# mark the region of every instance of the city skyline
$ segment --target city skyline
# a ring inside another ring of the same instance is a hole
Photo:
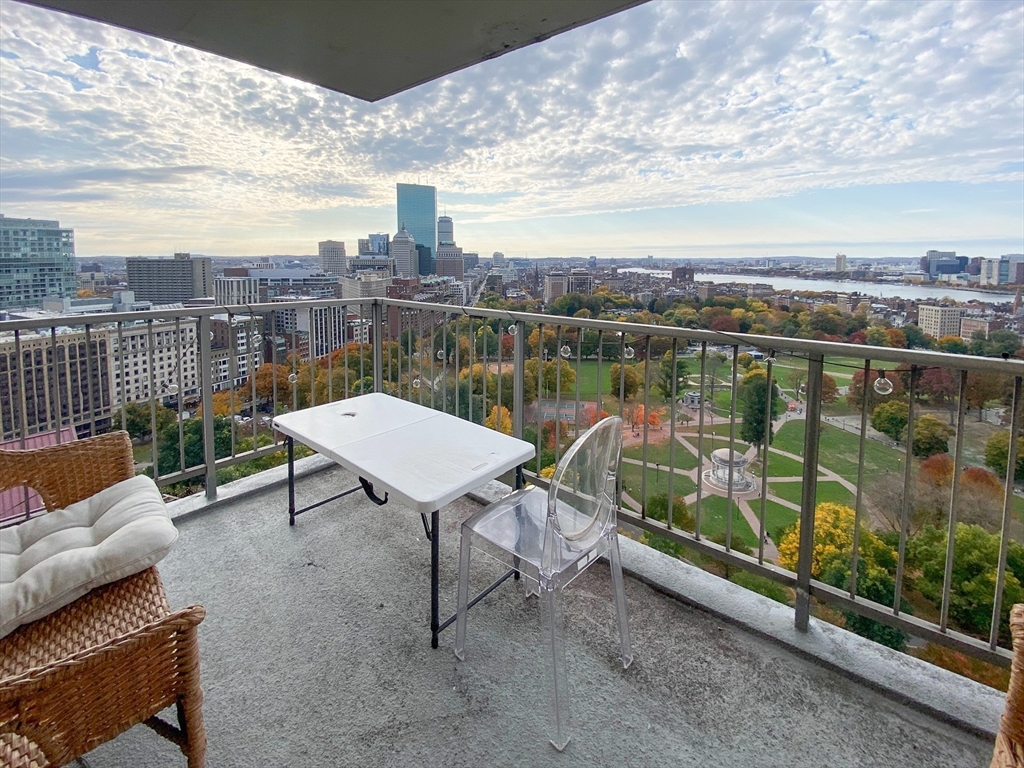
[[[8,1],[0,4],[0,203],[6,216],[56,219],[75,230],[79,256],[167,255],[181,250],[217,256],[313,253],[319,240],[355,240],[391,228],[395,183],[425,183],[438,188],[438,205],[459,224],[459,245],[484,254],[499,250],[510,256],[693,257],[833,256],[840,249],[851,258],[920,255],[930,248],[987,257],[1024,250],[1024,7],[1020,3],[802,4],[787,6],[650,3],[371,105],[232,61],[104,25]]]

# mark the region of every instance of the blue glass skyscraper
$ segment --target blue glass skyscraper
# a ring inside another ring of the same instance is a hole
[[[437,224],[437,196],[435,187],[422,185],[397,183],[397,229],[401,229],[403,224],[418,246],[429,249],[429,255],[432,259],[435,255],[438,241]]]

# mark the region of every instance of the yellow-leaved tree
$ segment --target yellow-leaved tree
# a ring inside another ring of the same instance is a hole
[[[812,577],[820,579],[825,572],[839,561],[849,561],[852,553],[854,528],[856,516],[853,508],[835,503],[822,503],[816,506],[811,571]],[[778,543],[779,565],[794,572],[797,567],[800,533],[799,521]],[[886,548],[885,544],[872,532],[865,528],[860,531],[861,557],[880,546]]]
[[[512,422],[510,410],[504,406],[499,407],[495,405],[491,408],[490,415],[485,418],[485,426],[491,429],[494,429],[508,435],[512,435]]]

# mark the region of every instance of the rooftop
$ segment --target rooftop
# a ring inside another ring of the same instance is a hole
[[[792,634],[792,611],[623,538],[635,661],[627,672],[617,665],[609,577],[603,567],[590,568],[566,593],[573,740],[561,755],[549,746],[544,735],[547,695],[538,606],[509,581],[470,613],[466,663],[452,656],[453,632],[442,633],[440,649],[429,648],[429,552],[418,516],[397,506],[375,507],[360,494],[345,497],[287,524],[287,494],[281,467],[218,489],[223,501],[205,509],[197,497],[171,504],[181,537],[160,567],[173,608],[200,602],[209,612],[199,631],[210,766],[297,765],[480,766],[543,765],[744,766],[855,766],[988,765],[992,748],[989,739],[968,731],[994,731],[1001,706],[1001,694],[813,620],[800,652],[767,638],[776,624]],[[175,747],[140,725],[87,755],[90,767],[185,765]],[[465,496],[441,511],[441,612],[454,611],[459,522],[479,505]],[[300,461],[308,473],[297,482],[298,504],[310,503],[356,483],[354,478],[320,457]],[[883,690],[889,687],[949,706],[946,717],[935,717]],[[672,591],[698,602],[709,589],[718,615],[673,598]],[[876,678],[870,685],[836,668],[844,664]],[[832,648],[833,661],[813,658],[824,648]],[[738,624],[744,611],[757,632]]]

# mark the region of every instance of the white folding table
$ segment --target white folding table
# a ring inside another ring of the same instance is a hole
[[[362,488],[373,502],[384,505],[391,497],[419,512],[431,547],[431,643],[436,649],[439,633],[453,622],[454,616],[440,623],[438,613],[439,508],[535,456],[535,447],[524,441],[442,412],[381,393],[371,393],[274,417],[274,427],[287,437],[289,468],[289,524],[294,525],[296,516]],[[294,481],[294,439],[302,443],[358,475],[361,485],[299,510],[295,508]],[[478,600],[511,575],[511,571],[478,596]]]

